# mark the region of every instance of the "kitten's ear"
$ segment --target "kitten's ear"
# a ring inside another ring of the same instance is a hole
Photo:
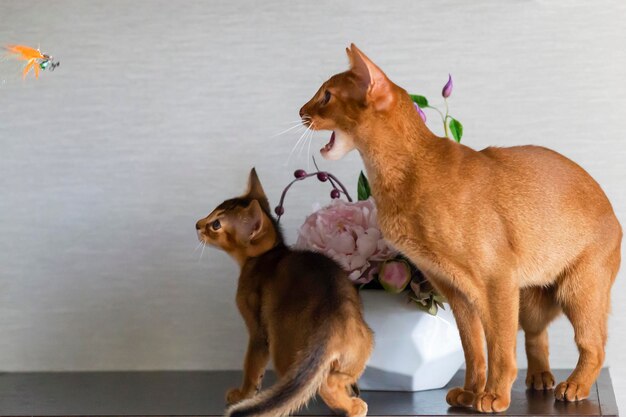
[[[262,233],[264,229],[265,222],[267,221],[266,216],[262,209],[258,200],[252,200],[248,209],[249,222],[247,224],[245,228],[246,236],[242,236],[247,242],[251,242],[258,238]]]
[[[352,43],[351,47],[346,49],[351,65],[351,71],[358,77],[360,86],[364,89],[368,101],[374,104],[376,110],[388,110],[394,102],[392,83],[378,66],[371,61],[368,57]]]
[[[250,198],[257,200],[266,211],[269,212],[271,211],[269,205],[266,195],[256,172],[255,168],[252,168],[249,175],[248,186],[247,191],[245,195]]]

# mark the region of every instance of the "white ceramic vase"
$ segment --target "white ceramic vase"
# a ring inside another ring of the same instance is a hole
[[[362,290],[360,293],[363,301],[365,320],[375,333],[375,347],[365,372],[359,381],[359,387],[363,390],[390,391],[417,391],[442,388],[447,384],[465,361],[457,326],[448,304],[445,310],[439,309],[437,316],[433,316],[416,308],[413,304],[407,302],[406,294],[394,295],[382,290]]]

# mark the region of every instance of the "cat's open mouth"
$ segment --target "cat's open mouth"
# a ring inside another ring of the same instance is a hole
[[[327,152],[329,152],[333,147],[335,143],[335,140],[336,136],[334,130],[331,135],[329,143],[326,144],[321,150],[322,153]]]
[[[331,135],[330,140],[320,151],[321,155],[326,159],[332,160],[336,160],[340,159],[349,152],[354,149],[354,142],[352,138],[347,134],[340,130],[332,131]]]

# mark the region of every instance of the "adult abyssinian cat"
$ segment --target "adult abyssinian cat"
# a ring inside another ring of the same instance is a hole
[[[406,91],[396,85],[353,44],[347,51],[351,66],[349,70],[331,77],[299,112],[304,123],[314,129],[333,131],[330,142],[320,151],[327,159],[338,159],[355,148],[361,154],[370,180],[384,236],[413,261],[449,300],[459,328],[466,359],[465,385],[448,391],[447,402],[455,406],[473,406],[480,412],[501,412],[509,407],[511,386],[517,374],[515,348],[518,323],[524,331],[528,361],[527,386],[536,389],[553,389],[554,379],[549,367],[547,326],[560,312],[564,312],[573,325],[580,354],[577,366],[567,379],[556,386],[555,395],[558,400],[577,401],[587,397],[603,363],[611,287],[619,268],[622,231],[610,203],[598,184],[578,165],[556,152],[537,146],[502,148],[491,147],[478,151],[452,141],[435,136],[423,123]],[[483,346],[483,336],[487,341],[488,373]]]
[[[244,364],[244,375],[241,387],[230,390],[227,394],[227,403],[232,405],[226,413],[230,417],[256,416],[277,417],[286,415],[298,409],[317,393],[330,408],[351,417],[361,417],[367,414],[367,403],[352,396],[356,390],[356,381],[363,371],[370,355],[373,343],[372,332],[364,322],[358,293],[339,265],[324,255],[308,251],[293,251],[285,245],[281,231],[270,212],[270,206],[256,173],[253,168],[249,177],[248,191],[243,196],[224,201],[205,218],[198,221],[196,227],[199,239],[203,242],[221,248],[234,258],[241,267],[236,298],[237,305],[249,331],[249,342]],[[256,396],[270,355],[280,380],[272,387]]]

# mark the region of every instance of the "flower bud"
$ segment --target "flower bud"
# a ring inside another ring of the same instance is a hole
[[[449,75],[449,79],[447,83],[445,85],[442,90],[442,95],[444,98],[448,98],[451,94],[452,93],[453,85],[452,79],[450,73]]]
[[[379,280],[384,289],[392,293],[399,293],[403,291],[409,283],[411,279],[411,273],[409,265],[405,261],[399,260],[392,260],[384,263],[379,272]]]
[[[280,216],[284,214],[284,207],[279,205],[275,207],[274,211],[276,214],[276,215]]]
[[[325,172],[318,172],[317,175],[318,180],[322,182],[324,182],[328,180],[328,174]]]
[[[298,179],[301,179],[307,175],[306,171],[302,169],[299,169],[294,172],[294,177]]]
[[[417,104],[418,103],[414,103],[414,107],[415,107],[417,112],[418,112],[424,123],[426,123],[427,119],[426,120],[426,115],[423,111]]]
[[[340,193],[339,190],[335,189],[333,189],[330,194],[330,195],[332,199],[336,199],[340,197]]]

